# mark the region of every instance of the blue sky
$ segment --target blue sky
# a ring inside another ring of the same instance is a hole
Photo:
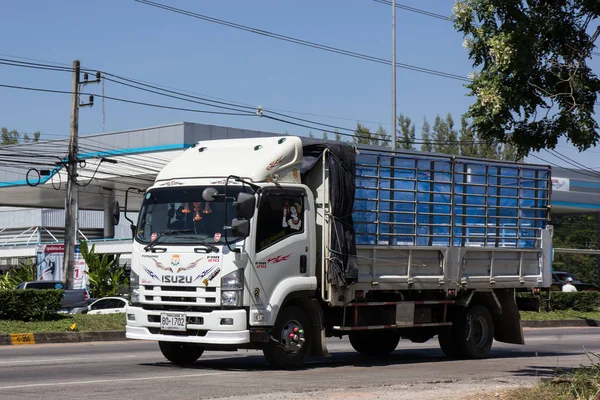
[[[204,95],[274,109],[339,117],[334,119],[298,114],[294,115],[352,129],[359,119],[375,130],[380,122],[388,129],[391,121],[391,67],[280,41],[157,9],[129,0],[105,0],[101,2],[24,0],[16,2],[0,0],[0,22],[4,33],[0,45],[0,54],[37,59],[70,65],[75,58],[84,66]],[[242,0],[159,0],[169,5],[274,32],[387,59],[391,59],[391,7],[368,0],[246,1]],[[462,45],[462,36],[453,30],[452,23],[405,11],[397,10],[397,61],[467,77],[472,65]],[[431,121],[439,114],[452,113],[456,122],[472,102],[461,82],[399,68],[397,72],[397,110],[415,120],[419,128],[425,115]],[[26,132],[41,131],[43,139],[68,136],[70,96],[19,91],[0,88],[0,125]],[[116,103],[106,100],[106,132],[186,121],[306,135],[308,130],[257,118],[204,115]],[[70,90],[70,73],[33,70],[0,65],[0,83],[65,90]],[[106,82],[105,95],[182,107],[201,108],[197,105],[164,98]],[[80,131],[82,135],[101,132],[101,108],[98,98],[95,108],[80,111]],[[398,0],[403,4],[445,15],[450,15],[454,2],[450,0]],[[564,142],[557,150],[591,167],[600,167],[596,159],[600,150],[593,149],[579,155]],[[547,153],[542,158],[564,165]],[[600,61],[591,64],[600,70]],[[99,86],[87,89],[99,91]]]

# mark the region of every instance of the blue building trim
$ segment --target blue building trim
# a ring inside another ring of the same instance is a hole
[[[550,203],[554,206],[570,207],[575,208],[582,208],[594,210],[599,210],[600,212],[600,204],[589,204],[572,202],[558,201],[553,201]]]
[[[78,159],[89,159],[97,157],[105,157],[154,152],[159,151],[185,149],[192,146],[184,143],[172,144],[154,146],[109,150],[85,153],[79,154]],[[5,187],[19,186],[28,185],[27,180],[18,180],[20,181],[0,182],[0,188]],[[44,177],[40,177],[40,180],[38,184],[44,184],[50,180],[57,173],[64,167],[58,166],[52,170],[48,176]],[[29,182],[34,183],[37,181],[37,177],[34,175]],[[63,158],[63,162],[67,162],[67,158]]]

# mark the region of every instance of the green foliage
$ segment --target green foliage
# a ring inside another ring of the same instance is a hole
[[[1,137],[0,145],[14,145],[25,142],[26,143],[31,142],[35,142],[39,141],[40,133],[39,131],[34,133],[32,138],[26,132],[22,135],[16,130],[9,131],[6,127],[1,127],[0,139]]]
[[[328,133],[324,131],[322,133],[322,139],[327,140],[328,140]]]
[[[343,141],[342,136],[337,130],[337,129],[333,132],[335,132],[335,141],[341,142]]]
[[[426,117],[424,117],[423,122],[421,135],[422,139],[421,151],[428,152],[432,152],[433,150],[433,145],[431,141],[431,134],[430,125],[428,122]]]
[[[387,147],[391,147],[391,135],[389,135],[385,129],[380,125],[377,130],[375,134],[375,137],[379,143],[380,146]]]
[[[50,320],[44,321],[28,321],[28,322],[13,320],[0,320],[0,334],[4,334],[30,332],[34,333],[39,332],[65,332],[72,331],[71,326],[76,323],[76,330],[80,332],[97,331],[125,331],[126,320],[125,315],[121,313],[115,314],[96,315],[82,314],[59,314]]]
[[[465,36],[464,44],[475,67],[481,69],[472,75],[472,83],[468,84],[470,95],[477,97],[465,116],[472,119],[476,130],[482,138],[493,142],[514,143],[520,156],[528,155],[529,151],[555,147],[563,135],[581,151],[595,145],[600,137],[594,111],[600,89],[600,80],[587,64],[595,47],[594,42],[600,33],[600,27],[592,28],[600,14],[600,2],[592,0],[551,1],[499,0],[463,0],[456,3],[454,13],[455,28]]]
[[[596,249],[598,241],[597,222],[596,214],[590,215],[553,215],[552,224],[554,228],[553,235],[553,247],[558,248],[587,249]],[[576,254],[556,253],[553,263],[554,269],[573,273],[579,280],[585,283],[599,283],[597,256],[582,254]]]
[[[584,291],[580,292],[551,292],[551,309],[556,311],[565,310],[570,310],[586,312],[591,312],[596,310],[600,305],[600,292],[590,291]]]
[[[0,320],[44,321],[55,317],[61,306],[62,299],[64,294],[64,290],[43,290],[28,289],[24,290],[0,290]]]
[[[82,256],[86,262],[88,269],[87,273],[90,285],[90,296],[97,298],[111,296],[116,296],[119,292],[122,285],[127,286],[129,283],[128,279],[123,277],[126,268],[115,265],[115,258],[107,254],[100,255],[95,252],[95,244],[89,249],[86,241],[80,241],[80,249]]]
[[[378,145],[380,140],[370,132],[369,128],[357,122],[357,126],[354,132],[353,141],[354,143],[359,144]]]
[[[397,118],[397,122],[399,127],[400,139],[399,137],[400,148],[410,150],[414,150],[415,134],[415,127],[410,118],[403,115],[404,114],[400,114]]]
[[[26,262],[21,262],[19,268],[12,269],[6,272],[4,275],[0,276],[0,289],[15,289],[19,284],[23,282],[32,281],[36,280],[37,271],[36,270],[36,264],[31,258]]]

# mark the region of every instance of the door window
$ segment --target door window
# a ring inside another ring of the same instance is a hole
[[[260,200],[257,220],[256,251],[259,252],[289,236],[304,232],[304,194],[300,191],[296,190],[291,192],[279,191],[266,191],[262,196]]]

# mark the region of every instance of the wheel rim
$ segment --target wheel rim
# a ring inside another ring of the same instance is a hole
[[[486,347],[487,343],[487,334],[486,336],[487,328],[487,321],[482,317],[476,317],[470,319],[470,330],[468,338],[477,348],[482,348]]]
[[[306,341],[305,334],[304,330],[302,326],[298,321],[294,320],[290,320],[283,326],[281,334],[281,343],[283,346],[286,353],[291,354],[296,354],[300,352],[303,348]]]

